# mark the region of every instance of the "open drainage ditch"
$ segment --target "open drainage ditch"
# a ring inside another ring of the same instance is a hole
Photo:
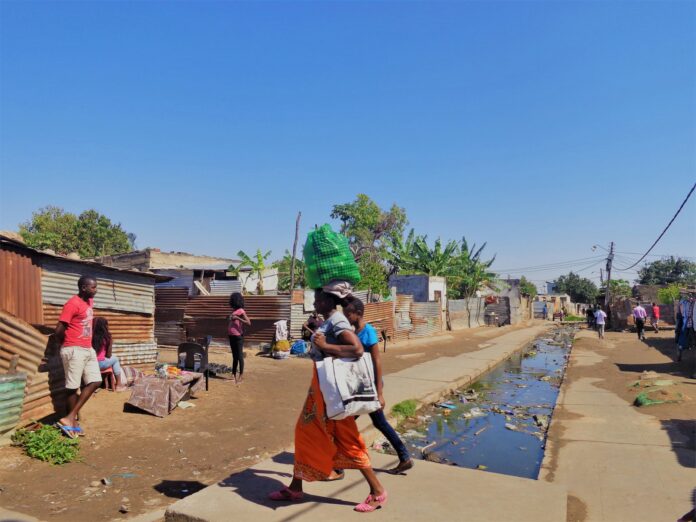
[[[414,457],[447,464],[536,479],[543,459],[546,435],[566,367],[572,340],[573,328],[564,328],[556,331],[551,338],[540,338],[479,378],[474,384],[442,399],[439,403],[422,408],[416,417],[408,419],[399,426],[403,439]]]

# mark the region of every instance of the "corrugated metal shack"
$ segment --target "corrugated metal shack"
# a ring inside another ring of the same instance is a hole
[[[188,336],[197,338],[212,335],[214,340],[218,342],[228,342],[227,330],[228,318],[231,312],[229,305],[229,296],[196,296],[188,298],[183,322]],[[244,308],[253,324],[245,331],[245,340],[251,345],[271,343],[275,331],[274,322],[281,320],[291,321],[291,295],[263,296],[251,295],[245,297],[245,304]]]
[[[154,289],[156,281],[165,281],[169,278],[143,272],[107,267],[95,262],[69,258],[35,250],[13,239],[0,234],[0,308],[4,313],[4,332],[0,342],[0,352],[7,354],[12,350],[20,355],[20,365],[29,375],[29,396],[24,409],[23,416],[39,407],[39,413],[54,407],[62,389],[62,367],[59,361],[51,361],[48,369],[55,369],[60,375],[51,375],[51,389],[55,388],[53,395],[49,393],[49,379],[46,374],[38,373],[38,365],[48,341],[42,333],[51,333],[55,327],[63,305],[77,290],[77,281],[81,275],[91,275],[97,279],[98,291],[94,305],[95,316],[103,316],[108,319],[114,339],[114,353],[127,365],[155,363],[157,356],[154,329]],[[37,397],[44,401],[37,405],[31,397]]]

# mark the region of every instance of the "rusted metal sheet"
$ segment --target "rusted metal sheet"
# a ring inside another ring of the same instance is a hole
[[[216,341],[227,342],[227,318],[231,312],[227,296],[197,296],[189,299],[185,312],[184,322],[188,337],[203,337],[211,334]],[[245,310],[252,322],[252,326],[246,329],[245,336],[246,341],[251,344],[268,343],[272,341],[275,330],[273,323],[279,320],[290,320],[291,316],[290,303],[290,295],[281,295],[279,296],[245,296]]]
[[[484,317],[487,325],[501,326],[506,324],[510,324],[510,301],[508,297],[500,296],[496,298],[496,302],[491,303],[486,305]]]
[[[115,342],[112,349],[112,354],[117,356],[121,365],[136,365],[148,363],[155,363],[157,360],[157,345],[154,341],[147,343],[129,343]]]
[[[24,250],[9,243],[4,242],[0,244],[0,308],[32,324],[41,324],[43,320],[41,284],[41,268],[30,252]]]
[[[154,321],[151,315],[140,314],[99,309],[95,307],[94,312],[94,317],[105,317],[109,323],[109,329],[113,337],[114,343],[121,342],[133,343],[134,342],[152,342],[154,339]],[[58,321],[62,308],[58,306],[46,304],[44,306],[45,326],[48,328],[54,328]]]
[[[405,340],[409,338],[409,334],[413,327],[410,314],[412,303],[413,305],[413,296],[409,295],[397,294],[395,305],[394,328],[394,334],[393,339],[396,341]]]
[[[413,329],[409,334],[409,338],[419,338],[433,335],[442,331],[442,323],[441,304],[438,300],[433,302],[417,303],[414,302],[411,307],[411,320],[413,324]]]
[[[293,338],[297,339],[301,339],[302,329],[302,325],[307,321],[310,316],[311,312],[305,312],[303,303],[295,304],[294,302],[291,307],[290,334]]]
[[[90,275],[96,277],[98,284],[98,291],[94,303],[97,308],[150,314],[154,313],[154,279],[143,278],[130,273],[121,273],[93,266],[86,267],[80,263],[72,263],[66,260],[59,260],[50,258],[42,261],[42,275],[41,288],[43,296],[43,302],[61,306],[71,297],[77,293],[77,281],[81,275]]]
[[[181,343],[185,342],[185,330],[183,320],[181,321],[173,321],[167,322],[157,321],[155,325],[155,336],[158,345],[177,346]]]
[[[155,320],[156,324],[163,322],[183,321],[184,314],[188,300],[188,290],[182,287],[176,288],[163,288],[158,286],[155,290]]]
[[[27,374],[27,380],[26,393],[21,418],[24,420],[33,418],[38,419],[53,412],[56,408],[61,408],[64,403],[64,379],[62,365],[58,356],[52,357],[49,363],[49,373],[38,373],[49,337],[42,334],[35,328],[26,322],[4,311],[0,311],[0,373],[8,371],[11,357],[19,354],[18,370]]]
[[[394,331],[393,302],[382,302],[380,303],[366,303],[365,308],[364,317],[365,321],[371,324],[379,331],[386,331],[388,338],[394,338]]]

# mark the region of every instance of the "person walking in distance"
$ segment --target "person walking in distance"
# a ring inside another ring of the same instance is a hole
[[[93,300],[97,292],[97,283],[95,278],[88,276],[82,276],[78,281],[78,294],[73,296],[65,303],[55,330],[55,338],[61,345],[60,353],[65,375],[66,398],[68,414],[60,419],[57,424],[64,433],[72,438],[83,433],[78,423],[78,415],[81,409],[94,392],[101,384],[102,380],[96,353],[92,346]],[[85,384],[78,395],[83,380]]]
[[[659,333],[659,328],[658,324],[660,319],[660,308],[657,304],[653,302],[652,305],[652,314],[651,321],[653,328],[656,333]]]
[[[599,305],[596,310],[594,315],[595,319],[595,323],[598,333],[599,339],[604,339],[604,333],[607,315],[602,309]]]
[[[645,321],[647,317],[647,313],[645,309],[638,302],[636,306],[633,310],[633,314],[635,321],[636,329],[638,337],[641,341],[645,339],[644,330],[645,325]]]

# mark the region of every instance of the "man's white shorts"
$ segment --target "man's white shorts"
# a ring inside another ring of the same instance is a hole
[[[61,355],[65,376],[65,388],[73,390],[80,388],[82,380],[86,384],[97,382],[101,382],[102,378],[94,349],[76,346],[65,346],[61,348]]]

